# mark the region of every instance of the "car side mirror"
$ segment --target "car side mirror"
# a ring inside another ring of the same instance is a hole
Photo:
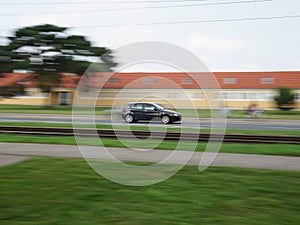
[[[156,108],[154,108],[154,111],[158,111],[158,109]]]

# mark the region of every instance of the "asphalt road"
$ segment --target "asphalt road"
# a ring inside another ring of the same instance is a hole
[[[227,119],[226,125],[227,129],[242,130],[270,130],[293,131],[300,131],[300,120],[281,120],[259,119],[248,119]],[[60,123],[72,123],[72,115],[44,114],[16,114],[2,113],[0,116],[0,122],[37,122]],[[198,119],[194,118],[184,118],[182,122],[169,125],[167,126],[174,127],[197,128],[200,122],[200,128],[211,128],[211,122],[209,118],[202,118]],[[96,116],[96,124],[112,124],[110,117],[106,116]],[[126,125],[124,121],[120,119],[117,119],[112,122],[116,125]],[[148,125],[150,122],[137,122],[139,123],[132,124],[132,126]],[[154,121],[150,124],[153,126],[163,126],[159,121]],[[85,119],[82,119],[81,123],[85,123]]]
[[[279,170],[300,170],[300,157],[275,156],[265,155],[244,154],[240,154],[218,153],[211,166],[225,166],[251,168],[270,169]],[[9,157],[17,157],[16,160],[22,160],[22,157],[38,156],[45,157],[68,157],[83,158],[77,146],[57,145],[34,144],[12,143],[0,143],[0,166],[1,164],[1,160],[8,160]],[[89,158],[103,160],[108,160],[107,154],[105,149],[116,158],[122,161],[158,162],[170,155],[171,151],[163,150],[158,150],[140,151],[123,148],[109,148],[88,146],[87,149]],[[204,154],[200,152],[194,152],[188,163],[190,165],[198,165]],[[178,155],[174,157],[168,162],[177,164],[181,162],[181,158],[189,154],[189,152],[182,151],[178,151]]]

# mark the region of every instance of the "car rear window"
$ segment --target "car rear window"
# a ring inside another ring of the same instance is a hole
[[[125,106],[125,109],[129,109],[132,108],[132,104],[129,104]]]

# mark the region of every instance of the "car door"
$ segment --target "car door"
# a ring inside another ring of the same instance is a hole
[[[145,118],[144,112],[143,105],[142,103],[136,103],[132,105],[131,111],[133,114],[135,120],[144,120]]]
[[[152,104],[148,103],[145,103],[144,106],[144,110],[146,117],[147,120],[150,120],[156,117],[158,117],[159,112],[158,111],[156,107]]]

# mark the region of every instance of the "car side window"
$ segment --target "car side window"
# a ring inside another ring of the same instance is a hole
[[[137,103],[133,105],[132,108],[135,109],[143,109],[143,105],[141,103]]]
[[[148,110],[155,110],[155,107],[153,105],[149,104],[145,104],[145,109]]]

